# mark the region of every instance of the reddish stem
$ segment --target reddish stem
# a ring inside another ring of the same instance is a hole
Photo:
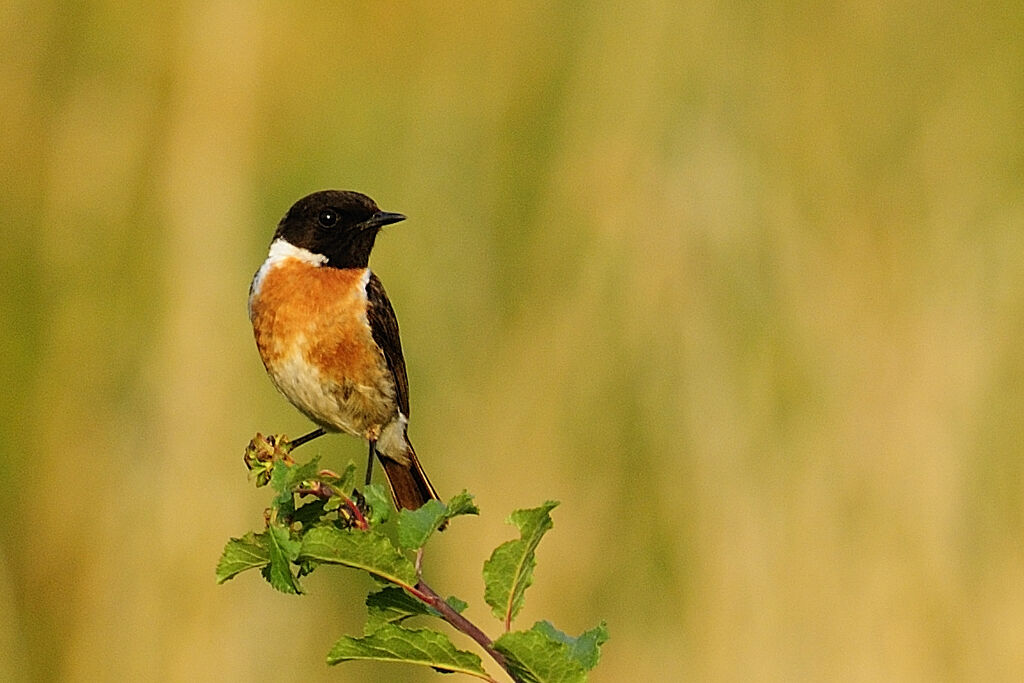
[[[480,645],[509,675],[516,683],[522,683],[508,668],[505,657],[493,647],[493,641],[474,624],[456,611],[446,601],[421,579],[416,586],[408,590],[415,597],[439,612],[443,619],[459,631],[467,635]]]
[[[356,519],[356,525],[359,529],[364,531],[369,528],[369,524],[359,508],[351,499],[346,496],[342,496],[345,504],[353,514]]]

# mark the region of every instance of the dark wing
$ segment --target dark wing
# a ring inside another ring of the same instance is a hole
[[[387,364],[395,380],[398,408],[408,418],[410,414],[408,384],[405,362],[402,352],[397,318],[380,280],[371,272],[366,288],[368,302],[367,313],[373,339],[382,350]]]

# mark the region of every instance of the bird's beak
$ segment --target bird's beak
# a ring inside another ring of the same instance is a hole
[[[379,228],[383,226],[399,222],[404,220],[407,218],[402,214],[382,211],[378,211],[369,218],[365,223],[366,227]]]

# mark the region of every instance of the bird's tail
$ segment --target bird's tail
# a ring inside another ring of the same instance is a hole
[[[379,453],[379,459],[385,472],[397,509],[417,509],[429,500],[433,499],[441,500],[427,477],[411,445],[406,437],[405,442],[407,449],[401,462],[397,458],[389,457],[383,453]]]

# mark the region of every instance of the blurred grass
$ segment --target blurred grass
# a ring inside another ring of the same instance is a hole
[[[399,311],[412,383],[414,441],[440,490],[476,492],[485,517],[455,526],[427,559],[439,588],[458,592],[482,621],[480,563],[510,533],[500,520],[513,508],[561,498],[521,623],[547,617],[572,633],[607,618],[613,637],[593,680],[1018,680],[1024,673],[1024,467],[1021,450],[1024,205],[1024,16],[1018,2],[938,6],[929,3],[619,4],[318,3],[300,12],[282,2],[255,6],[224,2],[129,8],[110,2],[11,2],[0,5],[2,294],[0,487],[9,520],[0,530],[0,676],[5,680],[428,680],[404,670],[353,664],[329,671],[321,662],[333,639],[361,623],[352,577],[314,577],[303,600],[273,594],[253,576],[216,588],[212,571],[224,540],[258,524],[264,499],[245,485],[240,450],[255,430],[299,433],[307,426],[262,375],[245,315],[246,289],[276,222],[295,197],[323,187],[359,189],[411,220],[383,236],[373,259]],[[340,463],[363,452],[355,441],[336,437],[316,447]]]

